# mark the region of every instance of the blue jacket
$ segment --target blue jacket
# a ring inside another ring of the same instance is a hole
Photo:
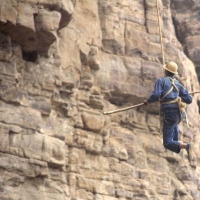
[[[159,79],[158,79],[155,84],[154,90],[150,97],[147,100],[147,102],[152,103],[158,101],[169,91],[172,86],[171,82],[169,77],[164,77]],[[176,99],[178,97],[180,97],[184,103],[190,104],[192,101],[192,97],[184,87],[178,80],[175,80],[174,82],[179,91],[179,92],[175,89],[165,97],[162,101],[163,102],[164,102]],[[162,106],[161,111],[170,110],[178,109],[178,105],[176,103],[174,104],[167,104]],[[171,78],[173,78],[172,76]]]

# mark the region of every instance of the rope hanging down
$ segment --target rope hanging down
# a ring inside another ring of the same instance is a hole
[[[158,0],[156,0],[157,10],[157,14],[159,29],[160,40],[161,46],[162,58],[162,62],[163,66],[165,63],[164,52],[163,43],[162,36],[162,32],[160,18],[160,14],[159,9]]]

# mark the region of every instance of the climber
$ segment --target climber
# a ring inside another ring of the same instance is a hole
[[[192,102],[192,97],[179,81],[174,78],[174,75],[177,75],[178,65],[174,62],[170,62],[163,66],[164,70],[165,76],[166,77],[160,78],[156,81],[154,90],[150,97],[146,100],[144,102],[145,105],[158,101],[160,101],[161,105],[161,112],[163,120],[162,130],[163,134],[163,144],[165,148],[175,153],[179,153],[181,149],[186,149],[188,154],[188,159],[191,163],[193,156],[193,149],[194,143],[192,142],[186,143],[178,141],[179,131],[178,127],[178,123],[183,119],[187,119],[187,115],[184,111],[184,107]]]

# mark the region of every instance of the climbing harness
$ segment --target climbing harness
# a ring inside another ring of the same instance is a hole
[[[169,78],[172,85],[172,86],[165,95],[164,95],[160,101],[161,103],[161,105],[165,105],[177,103],[179,108],[180,116],[180,121],[181,121],[183,114],[184,116],[188,127],[189,129],[188,116],[187,118],[186,107],[186,103],[182,102],[181,98],[179,97],[176,98],[176,99],[165,102],[162,102],[165,97],[170,94],[173,90],[174,89],[176,89],[179,94],[179,91],[174,82],[175,80],[174,78],[168,77]]]
[[[174,79],[170,77],[167,78],[169,78],[172,85],[172,86],[169,90],[162,98],[160,101],[162,102],[165,97],[172,92],[174,88],[176,89],[179,94],[179,91],[174,82],[175,79]]]
[[[187,122],[187,126],[189,129],[188,116],[187,118],[186,107],[186,103],[182,102],[181,98],[179,97],[175,99],[167,102],[162,103],[162,105],[169,104],[177,103],[179,108],[180,115],[180,119],[182,119],[183,114],[185,116],[186,124]]]

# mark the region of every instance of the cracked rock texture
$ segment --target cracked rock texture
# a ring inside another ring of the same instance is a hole
[[[102,112],[121,108],[140,103],[151,94],[156,79],[163,75],[161,49],[157,17],[156,0],[0,0],[0,175],[0,200],[200,200],[200,145],[199,108],[200,96],[195,93],[193,103],[187,107],[190,128],[188,129],[183,121],[180,125],[180,139],[186,142],[191,141],[195,143],[195,157],[190,165],[188,161],[186,151],[176,154],[164,149],[160,132],[159,119],[159,103],[106,116]],[[199,54],[200,50],[199,12],[200,1],[184,0],[159,0],[165,56],[166,62],[172,60],[178,63],[180,80],[190,92],[199,90],[200,64]]]

